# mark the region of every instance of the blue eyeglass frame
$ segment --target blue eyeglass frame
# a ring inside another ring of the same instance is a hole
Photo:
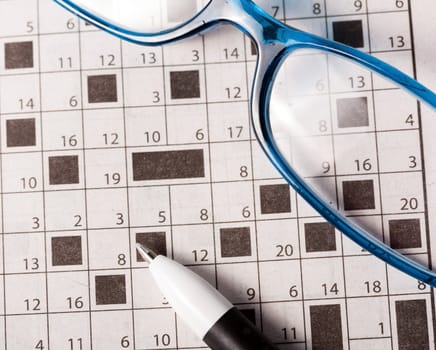
[[[258,56],[251,97],[251,117],[256,137],[266,155],[286,181],[317,211],[328,221],[358,245],[387,263],[414,278],[436,288],[436,273],[394,250],[376,238],[367,231],[351,222],[342,214],[323,201],[288,164],[281,154],[274,140],[270,122],[269,103],[275,77],[286,57],[292,52],[298,49],[314,49],[344,57],[390,80],[436,110],[436,94],[418,82],[392,66],[370,55],[349,46],[289,27],[268,14],[251,0],[212,0],[192,19],[174,28],[157,33],[144,33],[121,27],[80,6],[73,0],[53,0],[63,7],[96,26],[122,39],[141,45],[155,46],[181,40],[199,33],[203,33],[221,23],[226,23],[237,27],[251,38],[256,44]]]

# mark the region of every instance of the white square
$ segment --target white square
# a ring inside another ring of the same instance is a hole
[[[209,128],[210,132],[210,142],[219,142],[249,140],[250,136],[250,124],[248,107],[245,102],[234,102],[228,103],[212,104],[208,106]]]
[[[126,135],[126,142],[129,147],[149,146],[158,145],[164,145],[167,143],[166,120],[166,107],[155,106],[157,107],[131,108],[127,108],[125,111]]]
[[[140,45],[135,44],[127,41],[121,41],[122,47],[123,68],[129,68],[145,66],[162,66],[162,47],[158,46],[151,47]]]
[[[154,106],[163,105],[165,102],[165,98],[163,80],[163,69],[160,67],[148,67],[144,68],[132,68],[124,69],[123,72],[124,92],[125,106],[131,107]]]
[[[40,99],[39,76],[35,74],[28,74],[30,75],[2,76],[2,83],[0,86],[0,98],[2,102],[2,114],[13,113],[25,113],[36,112],[40,110]]]
[[[214,216],[215,222],[221,222],[242,221],[253,220],[254,216],[253,197],[253,192],[252,183],[247,181],[242,182],[216,183],[212,185],[214,205]],[[234,196],[237,192],[238,196]]]
[[[66,11],[61,7],[59,5],[48,0],[44,0],[40,2],[38,12],[39,20],[38,22],[40,34],[57,33],[63,33],[71,31],[72,32],[77,33],[78,29],[78,18],[72,14]]]
[[[171,209],[172,224],[182,224],[205,223],[213,221],[213,213],[211,199],[211,186],[206,184],[204,185],[196,185],[174,186],[170,187]]]
[[[3,192],[22,192],[41,191],[43,187],[42,166],[42,158],[40,153],[20,153],[16,154],[4,154],[2,158],[2,168]]]
[[[3,206],[4,230],[5,233],[41,231],[44,230],[43,194],[40,192],[35,193],[9,194],[3,194],[2,202]],[[16,215],[18,210],[21,215]]]
[[[248,99],[247,82],[245,63],[230,63],[224,64],[210,64],[206,66],[207,84],[207,92],[208,102],[219,102],[240,101],[244,101]]]
[[[228,300],[234,304],[242,303],[246,304],[259,302],[259,293],[258,274],[257,263],[242,263],[240,264],[223,264],[217,265],[217,273],[218,289]]]
[[[5,276],[5,295],[7,302],[5,313],[8,314],[24,314],[47,313],[47,304],[45,274],[40,274],[12,275]]]
[[[111,149],[105,150],[85,150],[85,158],[86,162],[85,166],[86,172],[86,184],[87,188],[123,187],[126,187],[126,176],[125,153],[125,149]]]
[[[165,186],[159,187],[129,188],[129,205],[130,225],[133,227],[167,225],[171,223],[170,207],[169,188]]]
[[[216,143],[210,145],[211,163],[212,170],[211,171],[211,177],[214,182],[227,181],[238,181],[250,179],[252,178],[251,163],[250,158],[251,152],[250,141],[245,142],[231,143]]]
[[[82,124],[82,111],[58,111],[54,112],[42,113],[43,133],[44,150],[55,150],[68,149],[81,148],[83,147]]]
[[[73,312],[89,310],[88,271],[83,272],[75,272],[51,273],[47,275],[47,282],[48,292],[50,296],[48,303],[49,312]]]
[[[181,226],[174,226],[172,230],[172,238],[173,244],[176,248],[174,251],[174,259],[184,265],[203,264],[210,264],[216,261],[215,254],[214,238],[213,229],[213,225],[186,225]]]
[[[317,259],[303,260],[302,263],[303,289],[305,299],[343,298],[345,296],[343,268],[341,258],[326,258],[322,259]]]
[[[53,191],[45,193],[45,207],[46,229],[49,230],[68,230],[81,229],[87,226],[86,220],[85,201],[85,191],[79,190],[81,191]]]
[[[386,295],[388,290],[386,274],[386,264],[379,259],[373,256],[364,256],[362,257],[348,257],[344,258],[345,277],[347,285],[347,296],[355,297],[358,296],[373,296]]]
[[[124,126],[123,109],[112,109],[110,110],[102,110],[84,111],[83,115],[84,133],[85,144],[86,148],[91,148],[122,147],[124,144]]]
[[[91,315],[92,342],[93,348],[101,350],[106,349],[110,349],[115,344],[128,347],[132,346],[134,339],[133,319],[131,310],[125,311],[116,311],[94,312]]]
[[[130,263],[131,259],[129,245],[129,237],[128,230],[124,229],[107,229],[105,230],[96,230],[88,231],[87,243],[89,248],[89,268],[94,270],[101,269],[107,269],[126,268],[130,267]]]
[[[221,26],[206,36],[204,38],[204,47],[207,63],[230,62],[240,61],[244,59],[245,54],[244,35],[237,29],[232,26],[227,25],[225,26]]]
[[[45,111],[71,110],[80,109],[82,105],[81,88],[81,75],[77,72],[65,72],[60,73],[56,72],[57,73],[45,73],[41,74],[41,95],[42,103],[41,108]],[[55,95],[52,90],[57,90]],[[58,83],[62,80],[62,84]]]
[[[14,349],[31,348],[39,344],[45,347],[48,343],[47,319],[47,315],[28,315],[24,316],[7,316],[6,321],[7,319],[5,330],[7,333],[7,339],[1,344],[2,348],[6,342],[8,349]],[[25,336],[23,336],[22,327],[26,327],[27,331]]]
[[[135,324],[135,344],[138,349],[152,349],[168,347],[174,348],[176,344],[175,315],[173,309],[157,310],[150,309],[152,310],[134,310]]]
[[[48,324],[49,324],[50,342],[51,347],[60,349],[67,344],[75,346],[81,346],[85,349],[91,347],[90,330],[90,322],[91,316],[87,313],[72,313],[68,314],[50,314]]]
[[[129,226],[129,218],[127,208],[126,193],[126,189],[106,189],[102,190],[87,190],[87,210],[88,228],[92,229],[105,228],[117,228]]]
[[[283,261],[265,262],[259,263],[259,274],[262,302],[273,302],[289,300],[302,300],[302,292],[300,262],[296,260],[293,261]]]
[[[285,220],[257,221],[257,236],[259,260],[262,261],[297,259],[300,255],[299,234],[296,220],[289,219]]]
[[[97,31],[95,32],[89,32],[81,33],[81,38],[80,42],[82,55],[81,60],[81,69],[92,69],[110,68],[111,69],[119,67],[121,63],[121,59],[120,49],[121,47],[119,39],[103,31]]]
[[[25,234],[10,234],[4,236],[4,253],[5,273],[25,273],[40,272],[45,270],[45,258],[44,233],[27,233]]]
[[[186,105],[182,106],[167,106],[167,119],[168,141],[169,144],[181,144],[202,143],[206,143],[208,140],[208,129],[207,110],[205,105]]]

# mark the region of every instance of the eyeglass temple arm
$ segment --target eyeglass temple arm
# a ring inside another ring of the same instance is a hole
[[[370,55],[356,49],[307,33],[296,30],[283,25],[279,30],[277,38],[278,46],[282,46],[282,50],[274,56],[268,54],[268,43],[258,41],[259,59],[252,94],[252,112],[253,124],[257,138],[266,154],[275,167],[293,188],[299,194],[317,211],[328,221],[353,241],[366,250],[392,266],[409,275],[436,288],[436,273],[394,250],[376,238],[364,229],[352,223],[322,200],[288,164],[281,154],[274,140],[270,122],[269,105],[273,83],[281,63],[290,51],[300,48],[308,48],[320,50],[350,59],[390,80],[405,89],[436,110],[436,95],[429,89],[392,66]]]

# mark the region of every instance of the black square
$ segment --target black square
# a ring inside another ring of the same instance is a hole
[[[373,180],[360,180],[356,181],[343,181],[343,192],[344,208],[346,211],[353,210],[362,210],[375,209],[374,189],[374,185]]]
[[[251,244],[250,227],[241,227],[239,228],[224,228],[220,229],[221,257],[236,257],[251,256]]]
[[[166,234],[165,232],[136,232],[136,243],[139,243],[143,245],[160,255],[167,255]],[[137,262],[145,262],[141,255],[137,252],[136,256]]]
[[[79,184],[79,179],[78,156],[72,155],[74,156],[55,156],[49,157],[49,181],[50,185]]]
[[[367,97],[354,97],[352,98],[342,98],[336,100],[337,110],[338,126],[339,128],[358,127],[368,127],[369,125],[368,104]]]
[[[251,322],[255,325],[256,325],[256,316],[255,309],[249,308],[251,309],[239,309],[240,312]]]
[[[400,219],[396,220],[389,220],[389,228],[390,244],[391,248],[396,249],[418,248],[422,247],[421,234],[421,228],[419,219]]]
[[[321,222],[319,223],[305,223],[304,228],[305,234],[305,238],[306,252],[319,252],[336,251],[336,244],[335,229],[330,223],[326,222]]]
[[[291,212],[290,194],[290,190],[289,185],[283,184],[279,184],[277,185],[268,185],[260,186],[260,191],[261,213],[264,214],[283,213],[287,213]]]
[[[82,265],[82,241],[81,236],[67,236],[63,237],[52,237],[51,241],[51,245],[52,265],[55,266],[78,265]]]
[[[343,21],[333,22],[333,36],[335,41],[357,48],[364,48],[364,41],[362,20],[351,20],[349,21]]]
[[[199,70],[192,70],[190,71],[178,71],[170,72],[171,98],[174,99],[181,99],[200,98],[200,87]]]
[[[21,42],[5,43],[4,49],[5,51],[5,69],[15,69],[32,68],[34,67],[33,50],[33,41],[27,41],[25,42]]]
[[[18,119],[6,120],[6,129],[7,143],[7,147],[16,147],[35,146],[36,142],[35,123],[35,118],[29,118],[27,119]]]
[[[99,305],[122,304],[126,304],[126,286],[125,275],[107,275],[105,276],[95,276],[96,300],[96,304]]]
[[[118,101],[117,92],[117,80],[115,74],[111,74],[107,75],[102,75],[88,76],[88,103],[101,103],[116,102]]]

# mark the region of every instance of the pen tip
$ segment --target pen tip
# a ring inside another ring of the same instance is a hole
[[[136,248],[139,253],[143,259],[151,263],[157,256],[157,254],[147,247],[139,243],[136,243]]]

